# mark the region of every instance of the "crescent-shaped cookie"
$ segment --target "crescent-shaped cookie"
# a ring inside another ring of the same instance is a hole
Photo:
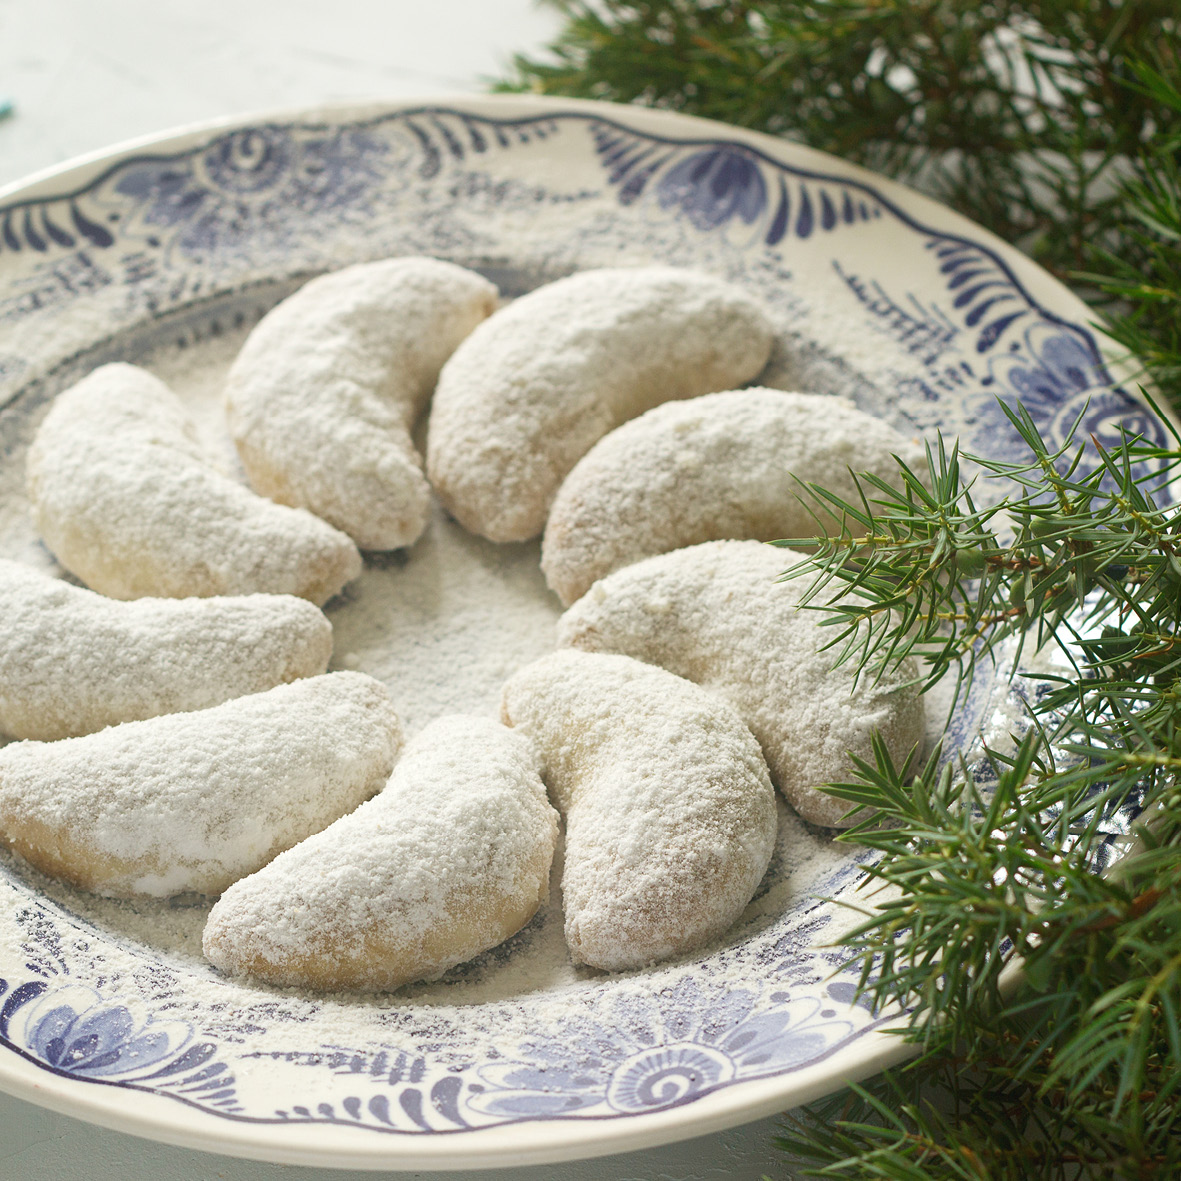
[[[566,818],[566,847],[562,883],[566,938],[573,960],[609,970],[635,968],[701,947],[730,927],[748,904],[769,864],[777,827],[773,790],[758,745],[728,703],[663,670],[625,657],[563,650],[518,671],[505,686],[502,705],[503,720],[529,734],[538,745],[551,798]]]
[[[690,397],[743,384],[761,372],[769,356],[774,329],[759,302],[741,290],[710,275],[664,267],[586,271],[537,289],[494,314],[471,334],[442,369],[430,416],[427,453],[428,475],[449,511],[469,530],[495,541],[523,541],[542,532],[553,496],[572,467],[597,440],[620,423],[664,401]]]
[[[389,774],[401,742],[400,727],[384,685],[360,673],[338,672],[301,680],[208,709],[125,723],[93,734],[51,743],[19,742],[0,749],[0,839],[42,871],[88,890],[115,897],[166,896],[189,892],[213,895],[352,809],[378,789]]]
[[[305,511],[280,506],[254,493],[214,467],[198,445],[180,402],[162,382],[144,370],[122,363],[103,366],[60,395],[41,424],[27,456],[28,489],[36,528],[57,559],[91,588],[115,598],[204,596],[261,592],[294,594],[320,605],[361,572],[361,557],[348,537]]]
[[[803,501],[800,481],[817,484],[855,505],[861,498],[852,473],[868,473],[897,484],[896,454],[913,464],[923,457],[919,446],[883,422],[841,400],[827,396],[754,388],[664,404],[606,434],[573,468],[555,498],[545,529],[541,564],[549,583],[567,607],[598,579],[641,558],[710,540],[751,538],[766,541],[838,530],[841,522],[810,499]]]
[[[538,773],[536,754],[528,740],[485,718],[448,716],[433,723],[409,743],[386,788],[378,796],[228,889],[211,911],[204,934],[204,953],[218,967],[233,975],[247,974],[279,986],[385,991],[415,980],[433,979],[455,965],[503,941],[527,923],[546,896],[558,822]]]
[[[0,730],[10,737],[48,741],[87,734],[115,724],[177,712],[202,709],[300,678],[324,673],[332,652],[332,627],[321,611],[305,600],[287,595],[257,595],[213,598],[113,600],[13,562],[0,560]]]
[[[432,393],[441,366],[472,329],[496,308],[497,287],[474,272],[440,260],[414,257],[354,265],[314,279],[273,309],[250,334],[230,372],[226,393],[229,425],[250,483],[257,491],[282,504],[304,507],[348,534],[362,549],[387,550],[411,544],[425,529],[430,509],[429,487],[410,433]]]
[[[875,682],[868,676],[856,688],[850,667],[833,668],[834,654],[821,650],[833,633],[818,626],[818,614],[797,608],[808,581],[776,582],[784,568],[802,556],[753,541],[716,541],[666,553],[624,568],[595,584],[559,621],[559,644],[587,652],[627,654],[680,675],[731,701],[760,743],[773,778],[790,804],[810,823],[840,827],[850,805],[822,791],[821,784],[846,780],[851,772],[850,754],[872,761],[871,734],[880,732],[898,766],[924,737],[924,709],[909,662]]]

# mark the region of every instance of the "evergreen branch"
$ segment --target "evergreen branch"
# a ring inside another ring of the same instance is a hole
[[[1181,125],[1181,115],[1149,69],[1134,70],[1129,59],[1153,62],[1160,78],[1176,72],[1181,24],[1174,0],[1139,0],[1133,5],[1100,0],[874,0],[776,0],[755,4],[734,0],[546,0],[565,17],[563,30],[544,55],[518,56],[500,88],[655,105],[794,138],[917,185],[1012,242],[1063,278],[1086,268],[1097,248],[1125,255],[1124,200],[1113,181],[1137,171],[1136,162],[1151,131],[1169,140]]]
[[[786,1147],[809,1162],[810,1175],[832,1177],[1058,1179],[1181,1177],[1181,787],[1181,519],[1163,494],[1181,465],[1181,445],[1158,449],[1128,436],[1109,452],[1083,440],[1052,451],[1020,407],[1009,414],[1030,454],[1021,464],[965,456],[938,440],[920,474],[901,469],[899,487],[865,477],[851,505],[811,487],[818,536],[834,518],[839,527],[789,573],[810,579],[804,598],[832,629],[832,655],[867,676],[914,659],[924,688],[952,675],[961,693],[983,662],[1016,669],[1024,654],[1053,644],[1063,663],[1044,683],[1015,751],[989,751],[998,784],[986,792],[966,766],[938,759],[895,767],[881,743],[834,792],[856,809],[849,837],[879,854],[846,945],[873,1000],[912,1006],[908,1035],[924,1049],[917,1063],[798,1113]],[[566,16],[565,28],[544,59],[519,58],[504,88],[648,103],[789,136],[913,183],[1015,244],[1114,312],[1109,332],[1165,404],[1181,408],[1181,20],[1174,0],[873,0],[714,0],[547,0]],[[1131,846],[1104,876],[1093,872],[1109,819],[1138,800],[1143,806]],[[1018,956],[1023,968],[1017,991],[1001,987],[1001,971]],[[999,504],[978,494],[984,481],[1007,485]]]
[[[1129,437],[1112,453],[1073,443],[1050,449],[1020,406],[1008,412],[1029,453],[1019,462],[963,457],[989,479],[1007,480],[1015,491],[995,507],[977,508],[955,447],[930,447],[925,492],[895,492],[879,480],[853,504],[812,492],[845,527],[787,573],[811,578],[805,597],[841,628],[870,630],[853,655],[861,671],[909,657],[924,662],[928,683],[955,669],[962,684],[984,656],[999,656],[1001,642],[1057,645],[1071,659],[1074,676],[1052,674],[1013,753],[987,750],[997,781],[986,791],[963,763],[943,762],[937,749],[921,768],[894,766],[882,741],[874,742],[872,761],[856,760],[853,780],[827,788],[853,805],[855,823],[842,837],[881,855],[867,866],[866,902],[853,903],[862,918],[840,941],[860,970],[860,986],[875,1006],[901,1005],[908,1011],[906,1035],[923,1049],[920,1072],[949,1059],[966,1060],[990,1080],[975,1096],[991,1113],[977,1140],[956,1140],[921,1103],[886,1121],[879,1100],[842,1130],[841,1149],[823,1147],[813,1112],[800,1115],[793,1150],[826,1164],[816,1175],[959,1177],[979,1165],[982,1176],[1054,1175],[1050,1161],[1109,1166],[1115,1176],[1144,1176],[1181,1158],[1181,1134],[1169,1107],[1181,1086],[1181,737],[1181,513],[1157,500],[1157,475],[1177,464],[1181,450],[1149,447]],[[1094,873],[1106,820],[1141,795],[1145,809],[1134,848],[1108,876]],[[1025,1108],[1011,1142],[997,1140],[995,1089],[1002,1077],[1007,1097],[1017,1088]],[[1002,988],[1002,972],[1018,959],[1024,980],[1016,994]],[[1066,1128],[1085,1146],[1071,1157],[1061,1139]]]

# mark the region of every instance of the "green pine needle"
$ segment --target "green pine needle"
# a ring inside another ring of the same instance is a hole
[[[1089,267],[1096,246],[1122,257],[1126,234],[1124,201],[1113,183],[1139,155],[1149,132],[1175,136],[1181,117],[1151,73],[1133,69],[1132,59],[1153,63],[1161,76],[1175,76],[1181,44],[1181,20],[1175,0],[980,0],[779,0],[757,4],[736,0],[544,0],[565,16],[565,27],[546,53],[518,57],[500,88],[660,106],[793,138],[917,185],[1014,243],[1062,278]]]
[[[991,1181],[1146,1181],[1181,1176],[1181,517],[1167,492],[1181,463],[1181,437],[1158,449],[1131,437],[1106,452],[1082,437],[1051,451],[1022,407],[1005,408],[1029,452],[1022,463],[1000,463],[937,440],[921,473],[900,467],[898,486],[865,476],[855,504],[811,487],[816,547],[788,575],[808,578],[807,600],[831,629],[833,658],[867,677],[914,659],[924,688],[950,677],[961,694],[985,662],[1012,669],[1041,647],[1060,655],[1012,749],[988,751],[998,782],[985,792],[966,766],[934,756],[895,767],[881,741],[834,792],[855,810],[847,839],[873,851],[857,925],[842,941],[874,1002],[907,1006],[917,1060],[797,1113],[779,1143],[806,1164],[794,1176]],[[1107,332],[1125,349],[1148,398],[1181,410],[1181,10],[1174,0],[544,0],[565,15],[564,29],[546,54],[519,58],[501,88],[656,105],[788,136],[917,185],[1018,246],[1108,312]],[[1105,875],[1094,873],[1104,814],[1137,797],[1143,805],[1133,844]]]
[[[1021,407],[1008,413],[1029,452],[1025,462],[996,462],[936,443],[922,481],[902,470],[902,492],[868,479],[854,504],[813,488],[810,495],[843,525],[832,538],[793,539],[816,547],[785,576],[811,579],[805,598],[835,626],[834,653],[863,674],[917,659],[929,685],[951,673],[962,689],[982,661],[1054,644],[1072,672],[1050,676],[1013,751],[985,752],[999,775],[986,792],[967,767],[933,753],[922,766],[896,766],[880,739],[849,781],[828,788],[853,806],[854,825],[841,837],[880,855],[867,863],[858,923],[841,939],[873,1004],[908,1010],[906,1036],[921,1046],[921,1086],[952,1060],[983,1081],[971,1094],[987,1120],[948,1125],[928,1102],[893,1109],[882,1099],[911,1084],[896,1072],[857,1096],[864,1109],[834,1136],[821,1107],[797,1116],[791,1150],[824,1167],[814,1175],[862,1177],[1154,1177],[1181,1160],[1181,1123],[1174,1111],[1181,1087],[1181,612],[1181,512],[1153,488],[1181,462],[1181,449],[1149,447],[1132,437],[1108,453],[1092,441],[1049,449]],[[1105,876],[1094,872],[1104,816],[1143,796],[1135,844]],[[1013,489],[994,506],[977,507],[964,465]],[[1021,963],[1021,986],[1007,987],[1006,969]],[[959,1082],[941,1096],[944,1102],[963,1100]],[[1065,1162],[1097,1173],[1061,1172]]]

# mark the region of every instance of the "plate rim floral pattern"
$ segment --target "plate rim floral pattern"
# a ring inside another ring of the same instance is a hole
[[[580,101],[468,97],[356,105],[217,121],[124,144],[0,190],[0,255],[100,252],[128,231],[108,228],[95,213],[122,199],[148,249],[187,251],[196,271],[231,240],[234,193],[247,203],[270,169],[290,169],[292,153],[309,171],[299,199],[332,201],[347,187],[365,194],[365,129],[399,119],[418,145],[418,174],[427,179],[491,144],[569,120],[587,125],[609,197],[626,207],[641,198],[702,235],[737,229],[771,247],[891,216],[900,219],[934,251],[952,302],[985,367],[971,378],[1042,404],[1052,426],[1086,395],[1100,399],[1095,421],[1136,413],[1137,401],[1114,386],[1103,339],[1077,320],[1085,305],[1023,256],[949,210],[893,182],[798,145],[684,116]],[[551,1161],[645,1146],[733,1125],[805,1100],[900,1058],[906,1050],[872,1014],[795,1065],[772,1069],[793,1019],[758,998],[713,1029],[685,1017],[684,1036],[604,1050],[602,1081],[574,1079],[540,1042],[533,1059],[481,1067],[477,1085],[411,1065],[394,1067],[400,1089],[363,1100],[359,1094],[263,1120],[241,1107],[232,1069],[191,1028],[78,982],[0,965],[0,1089],[83,1118],[168,1141],[287,1163],[409,1168]],[[938,319],[926,337],[912,326],[917,313],[837,267],[837,273],[868,311],[896,325],[900,343],[941,358]],[[833,1026],[852,994],[829,989],[800,1028]],[[374,1078],[389,1066],[344,1055],[335,1069]],[[88,298],[99,280],[81,269],[63,279],[73,298]],[[117,1098],[128,1087],[144,1096],[144,1110],[131,1114]],[[932,381],[948,397],[967,380],[953,373]],[[360,169],[331,135],[352,132]],[[725,1009],[721,992],[708,1004],[685,1005],[685,1013]],[[8,303],[0,269],[0,327]],[[167,313],[198,297],[186,289]],[[17,372],[11,383],[25,389],[30,375]],[[69,363],[67,352],[46,373]]]

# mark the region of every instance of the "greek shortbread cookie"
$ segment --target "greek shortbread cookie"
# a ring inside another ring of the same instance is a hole
[[[566,937],[573,961],[611,970],[634,968],[698,948],[728,929],[745,909],[768,866],[777,831],[774,795],[765,763],[749,731],[728,703],[665,671],[625,657],[566,651],[550,655],[518,672],[504,687],[503,720],[529,734],[538,745],[551,798],[566,818],[566,847],[562,882]]]
[[[444,261],[412,256],[352,266],[314,279],[271,311],[250,334],[232,368],[227,385],[227,411],[232,434],[252,487],[282,504],[304,507],[350,535],[362,549],[387,550],[411,544],[424,530],[429,516],[430,492],[410,433],[432,393],[441,366],[472,329],[496,308],[497,287],[473,272]]]
[[[0,561],[0,732],[19,739],[53,740],[87,734],[113,724],[203,708],[325,671],[332,652],[332,627],[320,610],[305,600],[283,594],[212,598],[113,600],[13,562]]]
[[[385,789],[373,799],[230,888],[212,909],[204,933],[204,953],[215,965],[232,974],[248,974],[277,985],[324,989],[391,990],[411,981],[438,978],[445,970],[503,941],[527,923],[546,896],[557,833],[557,815],[548,803],[530,741],[486,718],[454,716],[435,721],[409,743]]]
[[[259,496],[215,468],[199,446],[179,401],[155,376],[130,364],[103,365],[56,399],[28,451],[27,475],[35,525],[59,562],[93,589],[115,598],[204,596],[261,592],[294,594],[321,605],[361,571],[360,555],[349,538],[309,513],[279,505]]]
[[[400,727],[384,685],[361,673],[338,672],[301,680],[208,709],[125,723],[87,736],[50,743],[19,742],[0,749],[0,839],[42,871],[83,888],[114,897],[142,895],[162,897],[189,892],[215,896],[239,878],[260,868],[281,852],[353,809],[386,781],[401,743]]]
[[[471,334],[442,369],[430,416],[427,455],[428,474],[447,508],[467,528],[494,541],[525,540],[540,533],[558,486],[583,454],[610,429],[659,403],[739,386],[760,373],[768,358],[774,330],[759,302],[739,289],[704,273],[662,267],[587,271],[541,287],[497,312]]]
[[[895,485],[900,483],[895,454],[914,466],[923,459],[922,447],[884,423],[833,397],[754,388],[664,404],[606,434],[575,466],[557,493],[545,530],[541,564],[550,585],[568,607],[596,581],[615,570],[649,556],[710,540],[751,538],[766,541],[839,531],[840,521],[803,491],[800,481],[817,484],[854,505],[861,501],[852,473],[869,473]]]
[[[777,582],[779,575],[803,555],[751,541],[716,541],[666,553],[625,568],[596,583],[559,621],[559,644],[588,652],[621,653],[657,665],[711,690],[733,704],[760,743],[773,777],[790,804],[810,823],[840,827],[850,805],[820,790],[824,783],[846,781],[851,771],[850,753],[872,762],[871,735],[878,730],[899,766],[924,734],[924,708],[917,687],[907,685],[917,673],[910,663],[875,682],[867,676],[855,690],[853,671],[846,666],[833,669],[834,654],[820,650],[833,637],[816,612],[796,609],[808,580]]]

